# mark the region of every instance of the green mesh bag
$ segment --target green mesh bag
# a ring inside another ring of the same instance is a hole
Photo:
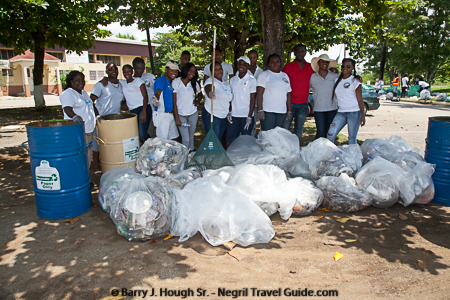
[[[234,166],[231,160],[227,155],[225,150],[216,135],[213,129],[213,122],[211,122],[210,129],[202,143],[189,163],[189,167],[194,166],[199,168],[202,170],[213,169],[213,170],[221,168],[227,166]]]

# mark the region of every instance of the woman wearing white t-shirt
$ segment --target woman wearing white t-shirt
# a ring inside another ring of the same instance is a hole
[[[62,105],[64,114],[64,119],[68,120],[72,120],[75,124],[84,122],[85,136],[85,142],[88,143],[92,141],[93,137],[93,133],[95,126],[95,117],[98,113],[89,96],[84,90],[85,82],[85,78],[84,74],[78,71],[71,71],[66,78],[66,85],[64,91],[60,96],[60,101]],[[93,153],[92,146],[90,146],[88,152],[87,162],[89,170]]]
[[[257,80],[257,101],[258,113],[257,115],[261,122],[261,130],[264,131],[273,129],[276,127],[283,127],[284,120],[288,120],[292,119],[291,106],[291,88],[289,78],[287,74],[281,71],[281,60],[278,54],[270,54],[267,60],[268,69],[260,74]]]
[[[122,67],[123,75],[125,78],[125,80],[121,80],[123,91],[127,106],[130,111],[138,116],[138,124],[139,138],[143,144],[149,137],[148,132],[149,123],[151,119],[151,109],[148,105],[148,95],[145,86],[144,82],[139,78],[133,78],[133,70],[132,66],[127,64]]]
[[[361,83],[353,76],[357,74],[354,71],[356,62],[352,59],[347,58],[342,61],[342,70],[340,76],[336,80],[333,91],[333,95],[331,101],[337,101],[338,105],[338,111],[328,131],[327,138],[334,143],[335,139],[338,134],[347,123],[348,126],[348,144],[357,144],[357,134],[360,126],[364,126],[365,124],[364,105],[362,97],[362,90]]]
[[[182,138],[182,142],[190,151],[194,151],[194,138],[198,117],[197,107],[203,97],[198,82],[198,73],[194,64],[192,63],[186,63],[181,70],[181,77],[174,79],[172,83],[173,91],[173,111],[176,124],[178,127]],[[197,101],[196,98],[196,93],[197,95]]]
[[[214,98],[213,107],[213,129],[219,140],[221,140],[226,128],[226,118],[229,112],[230,104],[232,97],[232,93],[230,85],[228,81],[223,81],[223,70],[221,64],[216,61],[214,71],[214,93],[212,90],[212,81],[209,77],[204,83],[205,93],[205,101],[202,113],[202,120],[206,132],[210,131],[211,113],[211,98]],[[212,74],[212,63],[210,66],[210,71]]]

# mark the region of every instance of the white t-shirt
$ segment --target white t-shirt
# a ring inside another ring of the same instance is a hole
[[[332,94],[335,82],[339,75],[329,71],[324,80],[324,78],[318,73],[312,73],[310,80],[310,86],[313,90],[314,107],[314,111],[321,112],[332,111],[337,109],[337,101],[335,100],[332,101]]]
[[[251,93],[256,93],[256,80],[250,72],[247,72],[245,76],[241,79],[238,75],[231,78],[230,80],[230,84],[233,95],[232,104],[232,117],[248,117],[249,110],[250,104],[250,97]],[[253,110],[252,113],[253,116]]]
[[[141,77],[140,78],[144,83],[147,91],[148,97],[148,99],[152,99],[154,92],[154,85],[156,78],[153,74],[149,73],[143,73]],[[137,78],[139,77],[135,77],[133,78]]]
[[[133,82],[127,83],[126,80],[121,79],[120,81],[123,87],[123,93],[126,100],[126,103],[129,109],[130,110],[143,106],[143,96],[141,92],[140,87],[140,86],[145,83],[139,78],[134,78]]]
[[[91,93],[99,98],[95,101],[95,105],[99,113],[99,115],[114,114],[120,113],[121,103],[124,97],[123,94],[123,88],[121,83],[112,83],[108,81],[108,85],[105,87],[100,81],[95,84]]]
[[[231,64],[224,62],[221,63],[223,71],[223,75],[222,80],[224,81],[228,81],[229,77],[229,75],[233,75],[233,69],[231,65]],[[205,66],[203,73],[210,78],[211,78],[211,74],[210,67],[211,63]]]
[[[419,83],[418,83],[420,87],[425,88],[429,87],[429,84],[427,82],[423,81],[419,81]]]
[[[263,71],[263,69],[258,66],[256,66],[256,70],[254,74],[251,74],[257,79],[259,76]]]
[[[408,87],[408,84],[409,78],[405,76],[405,77],[402,78],[402,87]]]
[[[186,87],[180,77],[172,80],[173,93],[176,94],[178,114],[182,116],[189,116],[195,113],[197,109],[194,105],[195,95],[194,90],[192,86],[190,80]],[[197,93],[201,91],[200,87],[198,83],[196,83],[196,89]]]
[[[83,89],[81,94],[71,88],[67,88],[60,96],[60,101],[63,107],[72,107],[75,114],[80,116],[83,119],[85,128],[85,133],[93,133],[95,126],[95,113],[92,101],[87,93]],[[68,116],[64,111],[64,119],[69,120],[73,120]]]
[[[225,118],[229,111],[229,104],[232,99],[232,93],[231,88],[229,82],[225,81],[221,82],[217,80],[214,80],[214,86],[215,98],[213,104],[213,115],[218,118]],[[204,106],[206,110],[211,114],[211,99],[205,94],[205,101]],[[204,84],[205,87],[212,84],[211,78],[208,78]]]
[[[257,85],[265,88],[263,95],[263,110],[267,112],[280,113],[286,113],[287,111],[286,100],[287,102],[287,93],[292,91],[290,84],[289,78],[287,74],[281,71],[278,74],[268,70],[262,72],[259,76],[257,80]]]
[[[380,91],[381,87],[381,82],[380,81],[376,81],[375,84],[375,89],[379,89]]]
[[[351,112],[360,111],[360,110],[356,96],[356,89],[361,83],[357,80],[352,75],[346,79],[342,79],[339,83],[335,90],[335,95],[337,99],[338,103],[338,112]]]

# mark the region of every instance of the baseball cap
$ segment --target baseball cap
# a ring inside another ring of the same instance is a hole
[[[249,58],[245,56],[242,56],[238,58],[237,61],[240,62],[238,61],[242,60],[250,65],[251,63],[250,64],[250,60]]]
[[[173,70],[177,70],[180,71],[178,64],[177,64],[173,62],[169,61],[170,62],[167,62],[165,66],[168,67]]]

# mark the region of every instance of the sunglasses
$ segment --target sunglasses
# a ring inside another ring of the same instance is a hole
[[[110,71],[114,70],[118,70],[118,68],[116,67],[110,67],[106,70]]]
[[[352,68],[352,65],[348,64],[349,65],[342,65],[341,68],[348,68],[348,69]]]

